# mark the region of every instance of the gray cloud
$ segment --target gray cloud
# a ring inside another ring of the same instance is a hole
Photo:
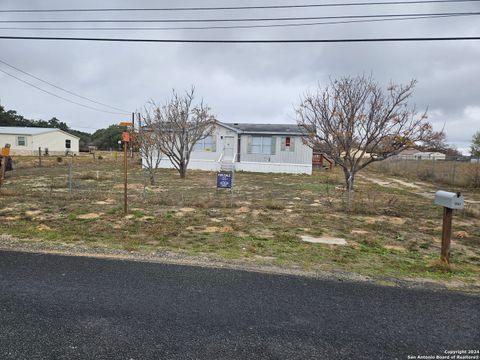
[[[257,45],[92,43],[12,41],[0,40],[0,58],[38,76],[94,99],[134,111],[151,98],[160,101],[169,95],[172,88],[180,90],[196,85],[198,95],[206,101],[221,120],[251,122],[294,122],[293,104],[297,103],[301,93],[327,81],[329,77],[370,73],[382,84],[404,82],[415,77],[419,82],[414,100],[419,109],[429,107],[431,120],[437,129],[445,127],[449,141],[461,148],[467,148],[473,133],[480,128],[480,80],[480,42],[344,44],[265,44]],[[0,30],[2,35],[41,34],[171,38],[313,38],[480,35],[479,17],[362,24],[338,25],[297,28],[199,31],[147,32],[129,32],[115,33],[94,31],[53,33],[44,31],[28,32]],[[126,119],[122,116],[93,112],[53,98],[0,73],[0,98],[3,105],[29,117],[38,118],[58,117],[75,127],[90,131]],[[395,6],[343,9],[328,9],[260,12],[256,11],[220,13],[214,16],[307,16],[363,13],[402,12],[480,11],[478,4],[456,4],[452,5]],[[65,1],[32,1],[27,4],[0,0],[0,8],[33,7],[66,7]],[[83,18],[95,15],[81,14],[32,15],[12,14],[0,14],[1,19],[40,18]],[[193,1],[172,2],[137,1],[134,6],[186,6],[199,3]],[[101,7],[133,6],[129,1],[103,1]],[[215,17],[210,14],[190,14],[176,13],[170,17]],[[98,18],[127,18],[126,14],[101,14]],[[133,15],[139,18],[161,18],[161,14],[141,14]],[[75,6],[98,7],[98,2],[85,1]],[[225,4],[218,1],[203,1],[202,6]],[[15,72],[2,66],[4,70]]]

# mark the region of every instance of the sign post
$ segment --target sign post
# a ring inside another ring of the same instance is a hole
[[[124,215],[126,216],[128,212],[128,198],[127,194],[128,182],[128,160],[127,151],[128,143],[130,139],[128,131],[126,131],[122,133],[122,140],[124,149]]]
[[[453,209],[445,207],[444,208],[442,231],[441,254],[441,260],[446,263],[449,264],[450,249],[451,239],[452,227]]]

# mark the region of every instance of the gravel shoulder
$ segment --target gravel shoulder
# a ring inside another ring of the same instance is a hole
[[[245,260],[227,259],[211,255],[191,255],[169,251],[157,251],[147,252],[84,246],[76,244],[67,244],[30,241],[3,235],[0,242],[0,251],[8,251],[94,258],[153,263],[170,264],[210,268],[227,269],[281,275],[289,275],[344,282],[357,282],[368,283],[383,286],[413,289],[422,289],[438,291],[450,291],[467,293],[480,296],[480,285],[456,281],[445,282],[431,279],[411,278],[400,279],[386,276],[366,276],[361,274],[339,270],[335,271],[308,271],[299,267],[291,266],[277,266],[270,264]]]

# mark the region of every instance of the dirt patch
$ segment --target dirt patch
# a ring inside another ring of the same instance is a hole
[[[402,218],[396,217],[392,217],[388,218],[388,221],[393,224],[397,225],[401,225],[405,224],[406,220]]]
[[[21,219],[21,217],[19,216],[9,216],[1,218],[5,221],[17,221]]]
[[[88,213],[86,214],[81,214],[77,216],[77,218],[83,220],[96,219],[100,217],[100,214],[96,213]]]
[[[351,231],[351,234],[364,235],[369,233],[369,231],[363,230],[357,230],[355,229]]]
[[[275,233],[272,231],[268,229],[261,229],[263,230],[254,231],[253,234],[258,237],[262,238],[266,238],[271,239],[275,237]]]
[[[132,190],[143,190],[143,184],[138,184],[130,183],[127,185],[127,189]],[[119,190],[124,188],[124,184],[116,184],[118,185],[114,185],[113,188]]]
[[[371,177],[367,177],[362,175],[356,175],[360,178],[371,182],[378,185],[386,187],[390,186],[392,182],[391,181],[387,181]]]
[[[249,213],[251,211],[249,207],[243,206],[239,208],[236,211],[236,213]]]
[[[107,205],[114,204],[115,202],[115,200],[113,199],[108,199],[104,200],[95,202],[96,205]]]
[[[44,231],[53,230],[50,227],[44,224],[41,224],[37,226],[36,229],[40,231]]]
[[[25,214],[26,216],[35,218],[36,217],[37,217],[42,214],[42,211],[40,210],[29,210],[31,211],[26,211]]]
[[[470,237],[468,233],[465,231],[458,231],[454,233],[454,235],[456,238],[465,239]]]
[[[413,188],[419,188],[419,186],[413,183],[407,182],[402,180],[391,178],[388,179],[399,184],[406,187]]]
[[[149,221],[154,220],[154,217],[152,216],[144,216],[142,217],[138,220],[146,222]]]
[[[218,227],[212,226],[211,227],[207,227],[201,232],[208,233],[225,233],[233,231],[233,228],[229,226]]]
[[[347,243],[345,239],[341,238],[327,237],[329,236],[321,237],[315,237],[308,235],[302,235],[301,237],[302,241],[312,243],[321,244],[334,245],[338,245],[342,246],[347,245]]]
[[[362,220],[366,222],[368,224],[374,224],[374,223],[386,221],[391,223],[395,225],[401,225],[405,224],[406,220],[402,218],[398,217],[397,217],[377,216],[379,217],[363,217]]]
[[[407,250],[407,249],[401,246],[391,245],[385,245],[384,248],[390,250],[398,251],[402,252],[406,252]]]

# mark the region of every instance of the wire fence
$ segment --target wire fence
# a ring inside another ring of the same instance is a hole
[[[14,171],[6,173],[6,180],[1,189],[3,196],[19,196],[26,195],[46,201],[62,201],[70,199],[82,201],[89,201],[93,204],[123,204],[124,196],[124,164],[122,154],[104,152],[99,156],[94,157],[89,155],[71,156],[53,156],[43,157],[41,161],[36,157],[29,156],[15,157],[14,162]],[[155,177],[155,186],[151,185],[147,171],[141,167],[139,158],[137,153],[134,157],[128,156],[128,182],[127,189],[129,206],[142,207],[146,202],[171,206],[196,206],[205,207],[212,203],[220,203],[220,207],[231,206],[234,199],[241,199],[236,191],[216,191],[216,178],[213,173],[206,176],[192,172],[188,182],[180,181],[178,173],[173,170],[163,169],[158,171]]]
[[[463,187],[467,188],[480,189],[480,159],[473,159],[466,161],[460,161],[455,158],[446,158],[445,160],[431,159],[408,159],[392,158],[372,164],[372,168],[378,171],[395,176],[405,177],[414,180],[427,181],[439,184],[450,185],[454,187]]]

